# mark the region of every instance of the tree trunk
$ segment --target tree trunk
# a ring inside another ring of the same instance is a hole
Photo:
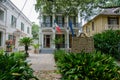
[[[25,51],[26,57],[29,57],[29,53],[27,52],[28,50],[28,45],[25,45]]]
[[[60,44],[57,44],[57,50],[61,49],[60,48]]]

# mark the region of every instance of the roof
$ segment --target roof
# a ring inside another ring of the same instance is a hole
[[[99,14],[106,15],[120,15],[120,7],[116,8],[111,8],[105,9]]]
[[[25,17],[27,16],[19,9],[18,8],[18,7],[14,5],[11,1],[12,0],[7,0],[7,2],[9,5],[10,6],[14,8],[18,13],[19,14],[32,26],[32,22],[27,18],[29,17]],[[5,3],[5,5],[6,5],[6,4]]]
[[[120,7],[116,8],[111,8],[103,9],[99,14],[95,16],[84,24],[83,26],[84,26],[89,22],[96,18],[97,17],[101,15],[111,15],[120,16]]]

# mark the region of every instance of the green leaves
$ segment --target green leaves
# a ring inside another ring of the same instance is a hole
[[[12,54],[3,53],[1,50],[0,55],[0,80],[28,80],[33,79],[33,77],[37,80],[37,78],[33,75],[33,71],[31,67],[30,69],[30,67],[25,60],[25,56],[24,53],[19,52],[11,53]]]
[[[34,23],[32,25],[32,34],[34,39],[39,39],[39,34],[38,36],[39,32],[38,34],[39,30],[39,25],[38,25]]]
[[[80,13],[81,17],[87,18],[86,17],[98,14],[98,13],[101,9],[102,8],[111,7],[118,6],[120,5],[120,1],[118,0],[113,0],[115,1],[111,0],[52,0],[54,1],[46,0],[36,0],[37,2],[35,5],[35,7],[36,11],[40,11],[40,12],[49,14],[56,13],[54,14],[59,13],[61,13],[65,15],[77,15],[79,11],[81,11]]]
[[[32,44],[33,40],[32,38],[28,37],[24,37],[19,40],[20,45],[26,45],[30,46]]]
[[[120,30],[108,30],[101,33],[97,34],[94,35],[94,43],[96,50],[103,52],[101,53],[106,53],[111,55],[117,59],[119,59],[118,54],[119,56],[118,47],[119,49],[118,45],[120,41],[120,36],[119,32],[120,34]]]
[[[118,79],[120,79],[120,74],[119,76],[118,72],[120,69],[120,67],[116,66],[118,65],[114,63],[114,59],[109,55],[107,55],[99,53],[86,53],[82,52],[78,54],[74,53],[60,53],[59,51],[55,53],[58,55],[59,53],[59,57],[56,58],[58,58],[57,63],[58,68],[63,77],[63,80],[111,80],[115,78]]]

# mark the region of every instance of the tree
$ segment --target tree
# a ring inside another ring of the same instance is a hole
[[[24,45],[25,51],[27,58],[29,55],[30,54],[26,51],[28,51],[28,47],[32,44],[33,40],[32,38],[28,37],[24,37],[19,40],[20,45]]]
[[[35,39],[39,39],[39,33],[38,35],[39,30],[39,26],[33,22],[32,25],[32,30],[33,38]]]
[[[37,2],[35,6],[36,11],[38,11],[42,10],[43,13],[50,13],[48,14],[52,13],[56,13],[61,12],[66,15],[66,14],[69,15],[74,14],[78,14],[79,10],[80,12],[80,16],[85,18],[89,16],[95,15],[100,11],[102,10],[100,9],[107,8],[116,7],[120,7],[120,0],[36,0]]]

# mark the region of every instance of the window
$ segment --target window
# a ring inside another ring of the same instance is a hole
[[[92,31],[94,31],[94,22],[92,22]]]
[[[12,15],[11,18],[11,25],[12,27],[16,27],[16,24],[17,18]]]
[[[116,9],[114,12],[114,13],[119,14],[120,13],[120,9]]]
[[[90,29],[87,25],[86,27],[86,33],[89,33],[90,31]]]
[[[64,27],[64,17],[60,16],[57,16],[56,19],[57,24],[61,27]]]
[[[119,18],[117,17],[108,17],[108,24],[111,25],[119,25]]]
[[[44,19],[44,23],[45,27],[52,27],[52,16],[44,16],[43,19]]]
[[[24,31],[24,25],[21,21],[21,30]]]
[[[3,21],[4,21],[4,11],[0,10],[0,20]]]
[[[29,33],[29,27],[27,27],[27,33]]]

